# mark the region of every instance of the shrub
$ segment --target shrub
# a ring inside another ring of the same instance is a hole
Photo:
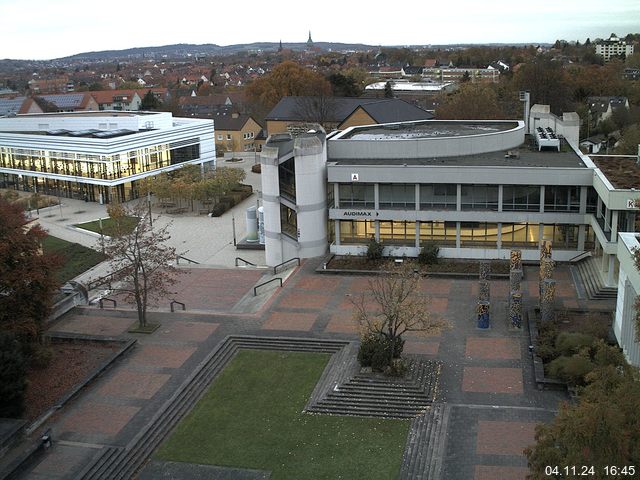
[[[585,382],[585,376],[593,370],[595,366],[587,355],[581,354],[576,354],[570,357],[561,356],[551,362],[548,367],[548,371],[551,376],[567,382],[570,385],[583,385]]]
[[[604,340],[598,338],[593,346],[594,351],[593,358],[596,364],[600,367],[611,365],[614,366],[623,366],[627,364],[624,355],[618,346],[610,345],[606,344]]]
[[[430,265],[438,263],[439,247],[435,244],[430,242],[426,242],[422,247],[417,259],[420,264],[425,265]]]
[[[251,167],[251,171],[254,173],[256,173],[260,174],[261,172],[261,164],[255,164]]]
[[[378,260],[382,258],[383,251],[383,247],[382,243],[377,241],[372,237],[369,241],[367,248],[367,254],[366,252],[367,259],[372,260]]]
[[[28,358],[30,366],[37,369],[42,369],[47,367],[50,363],[52,359],[53,355],[53,350],[47,345],[34,344]]]
[[[389,376],[396,377],[403,377],[408,370],[408,366],[405,360],[401,358],[395,358],[392,362],[390,366],[385,369],[385,374]]]
[[[396,338],[395,345],[392,346],[391,340],[380,334],[372,332],[362,335],[360,347],[358,353],[358,360],[361,366],[366,367],[370,367],[375,371],[384,372],[390,365],[389,360],[392,347],[393,349],[393,358],[398,359],[402,352],[404,345],[404,340],[400,338]]]
[[[17,418],[21,416],[24,411],[24,399],[26,388],[26,364],[21,345],[14,335],[6,332],[0,332],[0,418]]]
[[[217,203],[212,207],[211,212],[212,216],[217,217],[218,217],[227,211],[230,207],[230,205],[226,203]]]
[[[576,353],[585,347],[590,347],[595,343],[595,338],[591,335],[580,333],[576,333],[562,332],[556,339],[555,344],[556,348],[561,355],[570,355]]]

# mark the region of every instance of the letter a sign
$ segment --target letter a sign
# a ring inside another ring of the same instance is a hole
[[[359,174],[357,173],[352,173],[351,176],[351,180],[352,182],[357,181],[359,181]]]

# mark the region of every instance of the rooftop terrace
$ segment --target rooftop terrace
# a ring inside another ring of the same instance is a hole
[[[457,137],[478,135],[508,131],[518,127],[518,122],[512,121],[486,122],[473,122],[430,121],[422,123],[412,123],[392,124],[363,127],[358,127],[341,135],[339,139],[362,140],[403,140],[427,138],[436,138]]]
[[[592,155],[590,158],[606,177],[615,189],[640,189],[640,167],[637,163],[637,157],[633,156],[602,156]]]

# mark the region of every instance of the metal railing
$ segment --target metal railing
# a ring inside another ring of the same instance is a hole
[[[171,312],[174,312],[174,305],[176,304],[182,307],[182,310],[185,311],[186,309],[185,303],[177,301],[178,300],[172,300],[170,303],[170,308]]]
[[[282,278],[278,277],[269,280],[260,284],[255,286],[253,290],[254,292],[254,296],[257,296],[257,289],[261,287],[269,284],[275,281],[279,281],[279,287],[283,287],[283,283]]]
[[[239,261],[244,262],[245,265],[257,266],[257,265],[251,262],[240,257],[236,257],[235,260],[235,266],[238,267],[239,265],[238,263]]]
[[[592,252],[590,251],[585,251],[575,256],[567,261],[570,263],[575,263],[585,258],[591,257],[592,256]]]
[[[106,297],[104,297],[99,299],[99,308],[102,309],[104,308],[104,303],[105,301],[112,302],[112,307],[115,308],[117,307],[117,303],[115,299],[113,299]]]
[[[297,262],[297,266],[300,266],[301,262],[299,257],[294,257],[279,264],[273,267],[273,273],[274,275],[277,274],[277,269],[293,261],[295,261]]]
[[[190,264],[199,264],[199,262],[193,260],[188,258],[181,255],[176,255],[176,264],[179,265],[180,263],[180,259],[187,261]]]

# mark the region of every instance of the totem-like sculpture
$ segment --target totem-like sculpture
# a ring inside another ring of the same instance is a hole
[[[488,329],[490,325],[490,302],[486,301],[478,301],[476,309],[477,317],[477,328],[484,329]]]
[[[508,311],[510,326],[517,329],[521,328],[522,322],[522,305],[521,282],[523,277],[522,262],[522,252],[519,250],[512,250],[510,254],[510,290],[508,306],[509,306]]]
[[[509,314],[510,326],[513,328],[520,329],[522,325],[522,294],[518,291],[512,291],[510,295],[509,310]]]
[[[542,292],[540,305],[541,319],[542,322],[554,320],[554,307],[553,309],[554,302],[556,285],[556,281],[552,279],[545,279],[543,282]]]

